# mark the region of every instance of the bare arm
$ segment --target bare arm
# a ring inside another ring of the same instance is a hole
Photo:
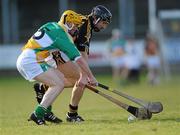
[[[85,74],[89,75],[87,76],[89,77],[93,76],[93,75],[87,63],[84,59],[83,57],[80,57],[75,61]]]
[[[80,52],[82,57],[84,58],[87,63],[88,60],[88,56],[87,52],[84,52],[82,51]]]
[[[80,56],[77,60],[76,58],[76,63],[79,65],[82,70],[82,74],[84,74],[84,73],[88,76],[89,80],[89,83],[92,85],[96,86],[97,85],[97,81],[93,75],[88,65],[88,64],[85,59],[81,56],[81,58]]]

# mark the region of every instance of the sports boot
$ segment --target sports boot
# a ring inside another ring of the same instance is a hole
[[[67,122],[83,122],[85,120],[80,116],[79,116],[77,112],[75,113],[69,113],[69,112],[65,115],[67,115],[67,119],[66,117]]]
[[[29,119],[27,120],[30,121],[32,120],[33,121],[38,125],[45,125],[46,124],[44,119],[38,118],[35,113],[32,113]]]
[[[62,122],[62,120],[57,117],[52,113],[54,112],[48,112],[46,113],[45,113],[44,117],[46,121],[47,121],[58,124]]]

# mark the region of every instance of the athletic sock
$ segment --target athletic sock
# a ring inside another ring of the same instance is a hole
[[[47,111],[48,110],[40,105],[38,105],[35,110],[35,114],[37,117],[42,119],[44,116],[44,115]]]
[[[35,85],[34,83],[34,89],[36,93],[36,98],[38,103],[40,104],[42,100],[46,90],[44,86],[43,85],[43,84],[36,83]]]
[[[70,103],[69,106],[69,113],[77,113],[78,107],[79,106],[72,106]]]

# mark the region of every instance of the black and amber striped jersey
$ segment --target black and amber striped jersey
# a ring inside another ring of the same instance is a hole
[[[78,50],[83,52],[87,52],[87,54],[89,54],[89,50],[90,42],[92,36],[93,24],[93,20],[92,16],[86,16],[83,20],[84,22],[79,29],[79,33],[77,37],[74,42]]]

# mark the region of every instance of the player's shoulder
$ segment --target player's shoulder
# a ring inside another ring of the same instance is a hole
[[[89,17],[88,15],[83,15],[81,16],[82,20],[82,24],[80,26],[80,32],[85,31],[87,31],[88,28],[89,30],[88,26],[90,22]]]
[[[61,29],[60,25],[56,22],[48,22],[41,27],[42,28],[46,28],[48,30],[57,29]]]
[[[49,22],[45,24],[38,30],[42,31],[48,35],[53,41],[57,39],[57,37],[61,36],[59,35],[63,36],[61,35],[66,35],[65,32],[65,30],[56,22]]]

